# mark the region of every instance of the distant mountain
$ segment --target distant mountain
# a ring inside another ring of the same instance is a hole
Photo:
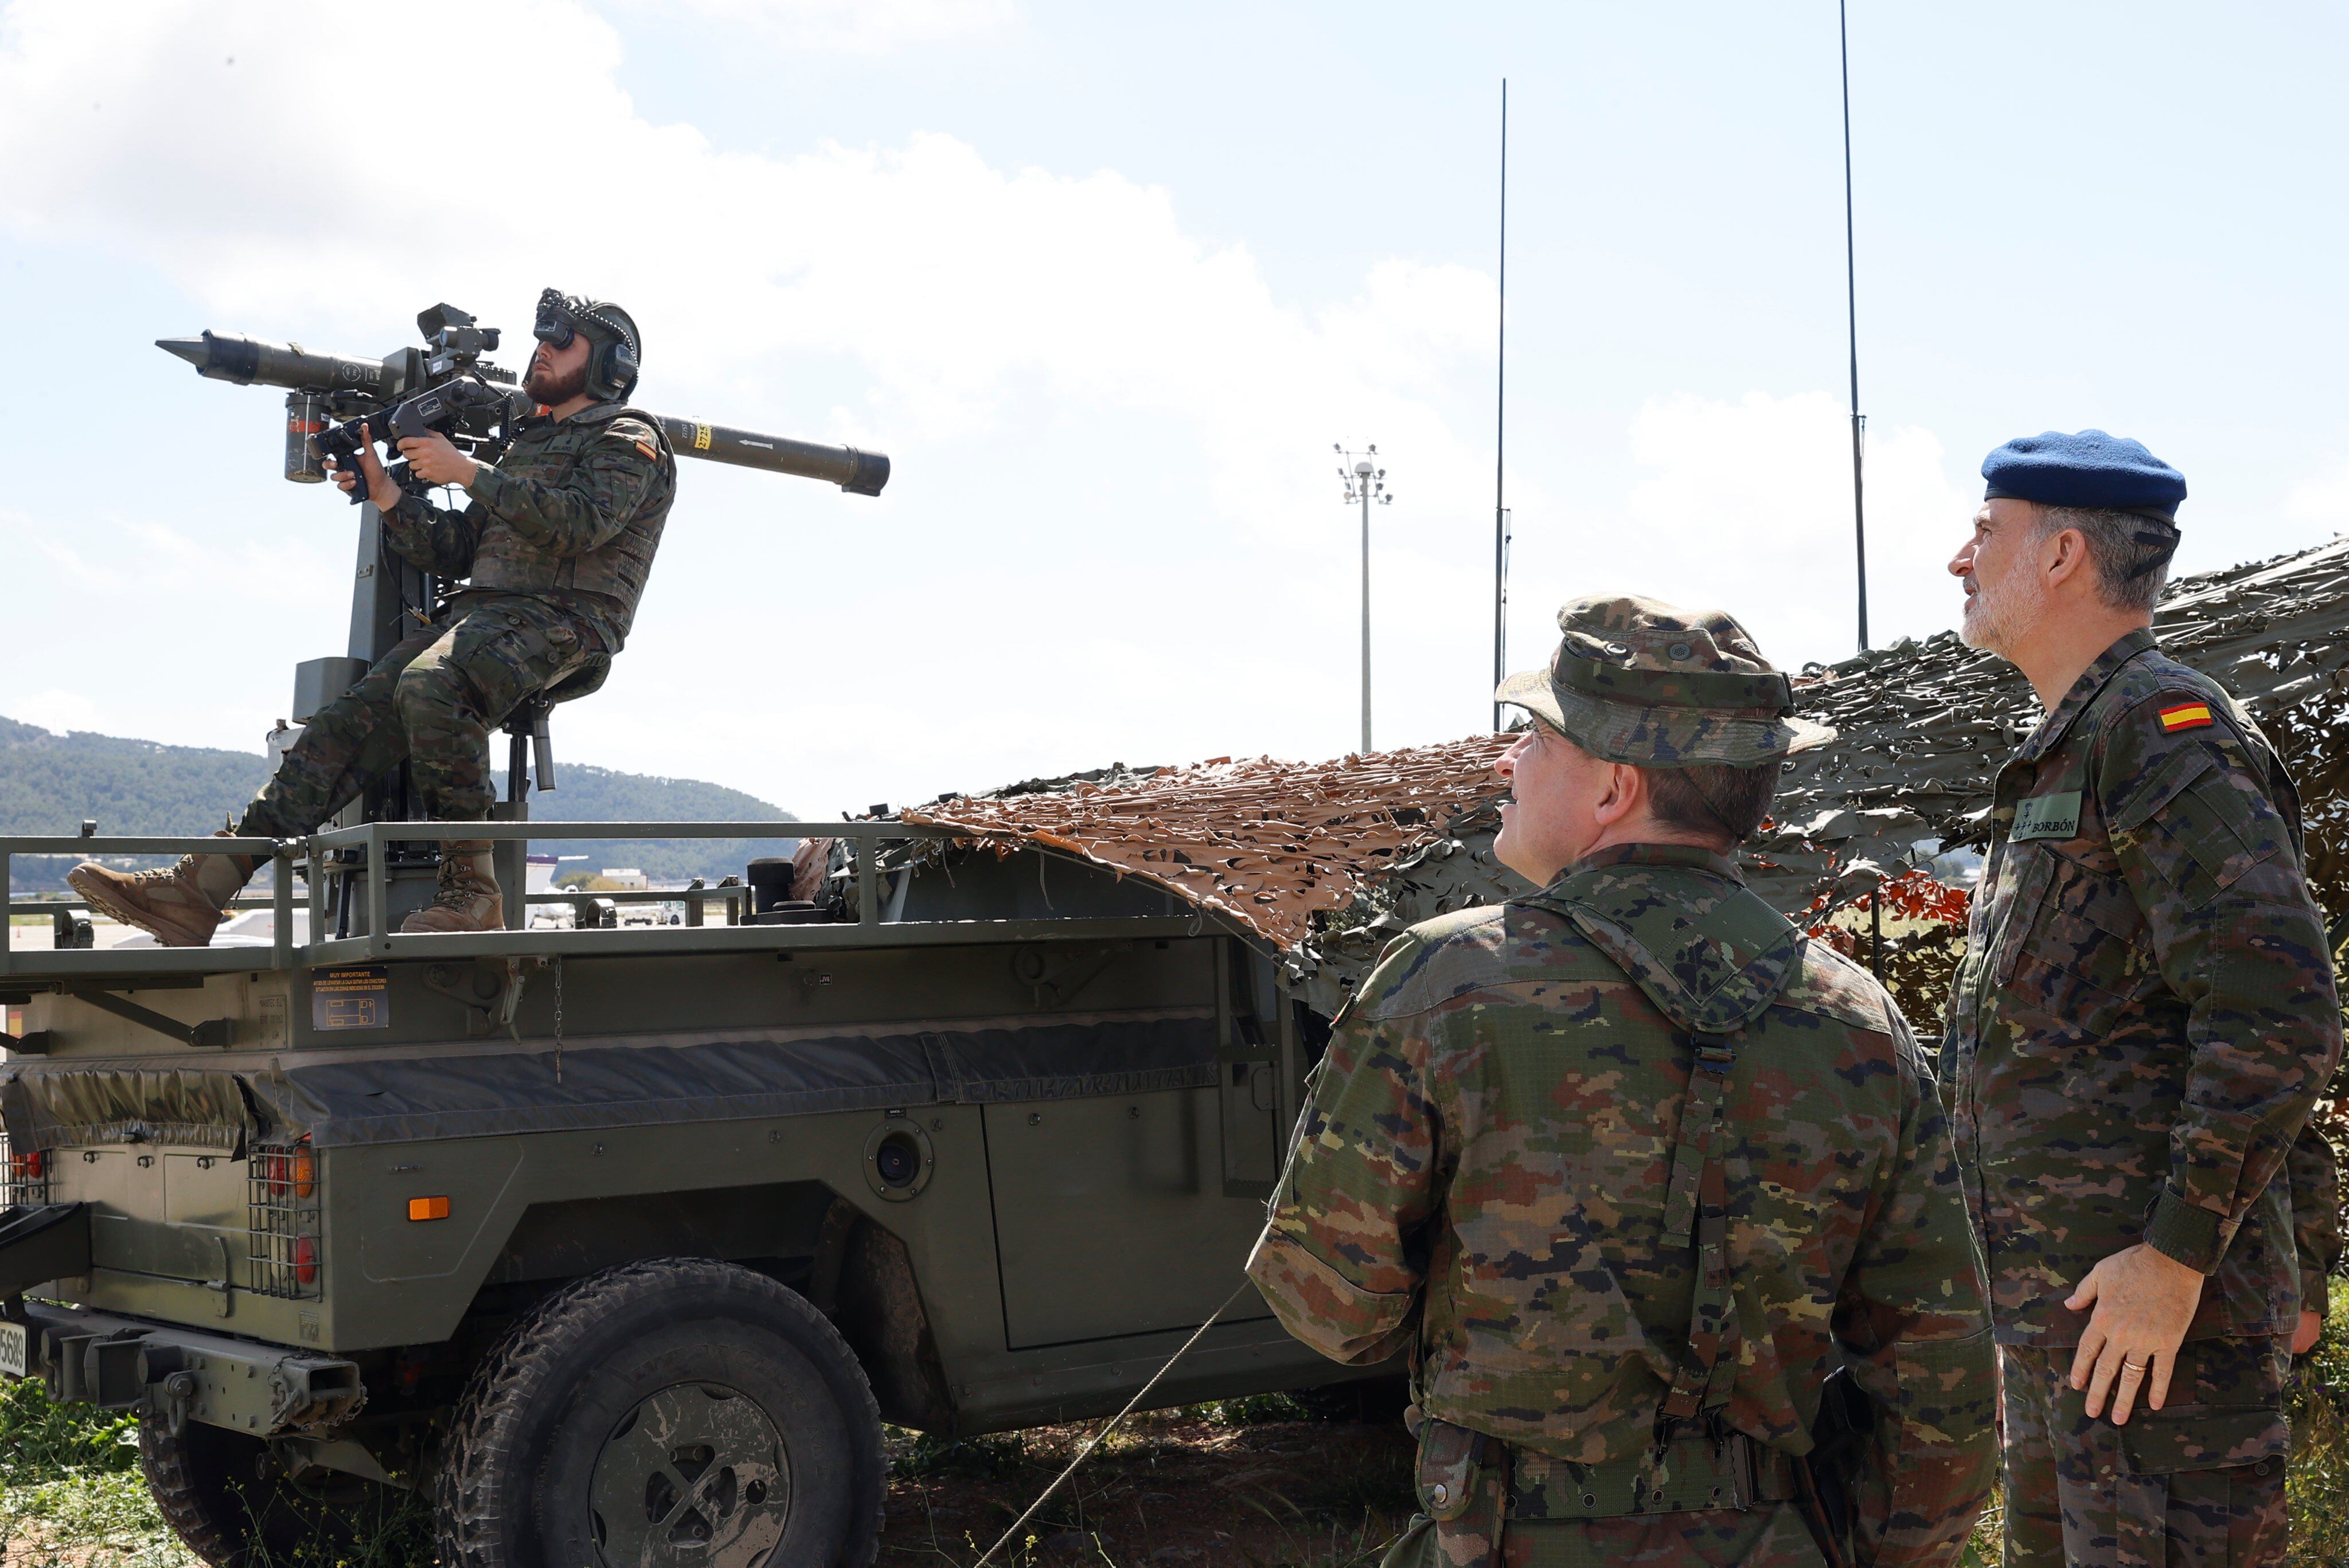
[[[84,820],[95,820],[99,833],[196,835],[215,831],[254,795],[266,777],[267,758],[260,754],[167,745],[77,731],[63,735],[0,717],[0,834],[73,834]],[[791,822],[792,814],[745,792],[702,781],[624,773],[565,760],[559,764],[559,789],[530,798],[533,820],[575,821],[741,820]],[[586,856],[563,872],[635,865],[657,880],[738,874],[751,857],[791,853],[793,840],[595,841],[544,843],[541,852]],[[19,860],[13,877],[16,892],[28,892],[59,888],[65,865]]]

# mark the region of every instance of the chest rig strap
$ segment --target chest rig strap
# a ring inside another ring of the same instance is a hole
[[[1659,1415],[1660,1437],[1677,1424],[1725,1405],[1733,1380],[1735,1326],[1727,1246],[1727,1192],[1723,1150],[1728,1136],[1721,1122],[1734,1052],[1729,1035],[1692,1031],[1690,1037],[1695,1052],[1688,1091],[1682,1105],[1668,1184],[1662,1229],[1665,1241],[1691,1235],[1696,1266],[1687,1352]]]

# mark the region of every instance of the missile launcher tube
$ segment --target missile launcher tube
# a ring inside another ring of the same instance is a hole
[[[396,397],[414,377],[415,351],[402,351],[385,360],[365,359],[206,330],[199,338],[158,339],[158,346],[191,365],[201,376],[243,385],[264,384],[307,394],[357,393],[380,398]],[[850,493],[878,496],[890,475],[890,462],[885,455],[808,442],[669,416],[657,416],[679,455],[835,483]],[[309,406],[298,412],[289,400],[286,478],[313,483],[324,471],[304,472],[295,459],[292,436],[295,422],[314,418]]]
[[[397,390],[384,360],[306,350],[297,345],[283,345],[235,335],[221,335],[206,330],[199,338],[157,339],[158,346],[191,364],[202,377],[244,385],[264,384],[293,390],[324,393],[352,391],[383,397]]]
[[[852,448],[826,446],[667,416],[657,416],[676,451],[681,455],[833,482],[850,493],[878,496],[890,475],[888,458]]]

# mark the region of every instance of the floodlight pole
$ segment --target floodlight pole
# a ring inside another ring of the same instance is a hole
[[[1384,490],[1384,469],[1378,467],[1376,444],[1370,444],[1359,458],[1340,445],[1332,445],[1342,459],[1339,470],[1345,486],[1344,498],[1347,504],[1361,504],[1361,753],[1367,755],[1372,750],[1371,604],[1370,587],[1370,509],[1374,500],[1381,505],[1391,504],[1393,497]]]

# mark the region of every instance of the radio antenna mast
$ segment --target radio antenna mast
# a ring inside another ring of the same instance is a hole
[[[1853,227],[1853,186],[1849,98],[1847,0],[1838,0],[1839,48],[1841,62],[1847,238],[1847,326],[1849,349],[1850,418],[1854,492],[1858,649],[1869,649],[1863,476],[1863,438],[1865,419],[1859,407],[1856,313],[1856,265]]]
[[[1506,80],[1501,81],[1499,241],[1499,302],[1496,343],[1495,578],[1494,632],[1494,684],[1496,690],[1506,676],[1506,626],[1508,557],[1510,539],[1509,514],[1505,503],[1506,388]],[[1493,728],[1498,732],[1504,726],[1503,706],[1496,699],[1493,706]]]

